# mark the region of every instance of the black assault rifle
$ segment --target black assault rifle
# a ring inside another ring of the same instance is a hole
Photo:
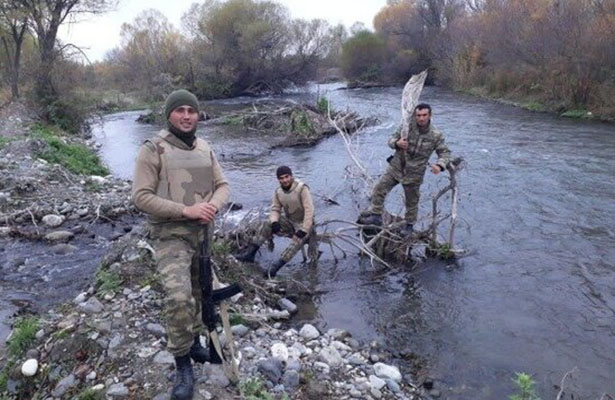
[[[216,305],[222,301],[231,297],[241,292],[241,288],[236,282],[230,285],[220,289],[213,289],[213,275],[210,256],[209,236],[208,225],[204,225],[203,230],[204,237],[200,247],[199,262],[199,281],[202,293],[201,299],[202,313],[202,319],[209,332],[209,350],[210,362],[216,364],[221,364],[223,360],[223,354],[219,354],[214,345],[212,338],[212,334],[220,321],[220,316],[216,311]],[[231,341],[231,338],[226,339]]]

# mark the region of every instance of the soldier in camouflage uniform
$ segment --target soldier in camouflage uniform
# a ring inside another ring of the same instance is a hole
[[[280,166],[276,172],[280,186],[274,191],[269,219],[263,223],[257,238],[240,253],[235,256],[240,261],[254,262],[255,255],[261,245],[272,238],[274,234],[293,238],[290,244],[284,251],[281,256],[265,273],[265,277],[275,277],[279,269],[291,260],[294,255],[301,249],[304,244],[308,242],[308,252],[311,263],[318,259],[318,246],[316,234],[313,228],[314,222],[314,208],[311,195],[308,186],[299,180],[294,178],[291,169],[286,166]]]
[[[430,105],[423,103],[416,106],[414,112],[414,121],[410,126],[407,139],[401,138],[401,131],[397,130],[391,137],[388,143],[391,148],[396,150],[389,160],[389,166],[372,191],[371,204],[367,211],[363,213],[359,221],[366,224],[381,225],[382,221],[381,215],[383,211],[386,196],[397,184],[401,183],[404,190],[406,211],[405,216],[406,225],[403,232],[410,235],[417,218],[420,192],[419,191],[431,154],[435,151],[438,157],[437,162],[430,166],[431,171],[436,175],[445,170],[450,158],[450,151],[445,143],[444,136],[431,122],[431,109]]]
[[[165,111],[169,126],[144,143],[139,152],[135,167],[132,196],[135,205],[149,215],[150,235],[155,248],[157,268],[165,293],[165,305],[167,320],[168,350],[174,355],[176,364],[176,377],[171,399],[191,399],[193,394],[193,374],[191,358],[196,362],[206,362],[209,354],[201,345],[200,336],[204,329],[201,316],[201,295],[198,264],[199,242],[203,241],[203,224],[210,224],[208,232],[212,233],[215,215],[226,203],[230,194],[229,185],[213,152],[207,142],[195,136],[198,119],[198,100],[191,92],[180,90],[172,93],[166,98]]]

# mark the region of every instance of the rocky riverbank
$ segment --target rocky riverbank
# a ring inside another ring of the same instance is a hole
[[[24,338],[23,327],[14,331],[8,343],[12,353],[3,359],[4,394],[20,399],[105,398],[168,399],[173,377],[173,358],[165,349],[166,342],[162,304],[163,295],[156,280],[150,249],[141,229],[136,229],[116,242],[103,261],[95,282],[75,297],[72,303],[59,306],[52,311],[31,320],[30,336]],[[222,280],[232,277],[240,282],[245,291],[231,300],[232,329],[240,363],[241,380],[237,386],[231,385],[220,366],[207,364],[196,367],[197,383],[194,399],[271,398],[311,399],[315,398],[404,399],[418,399],[427,396],[423,389],[419,389],[390,362],[392,356],[377,343],[361,344],[346,331],[335,329],[319,329],[312,325],[293,322],[292,316],[298,307],[284,295],[293,291],[284,281],[264,281],[242,268],[232,257],[217,251],[215,262],[219,267]]]

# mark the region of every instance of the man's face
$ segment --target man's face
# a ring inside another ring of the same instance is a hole
[[[293,175],[289,174],[285,174],[278,177],[278,180],[280,184],[283,189],[289,189],[293,182]]]
[[[429,109],[425,108],[426,109],[416,109],[415,112],[415,119],[419,127],[424,127],[428,125],[430,121],[430,113]]]
[[[182,132],[186,133],[194,131],[196,127],[198,120],[198,115],[197,110],[190,106],[184,105],[176,108],[170,113],[169,118],[169,122],[177,129]]]

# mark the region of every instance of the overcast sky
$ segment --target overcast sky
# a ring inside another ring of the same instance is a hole
[[[118,7],[113,11],[97,17],[90,17],[78,23],[63,27],[60,33],[60,39],[82,47],[91,61],[102,60],[106,52],[119,44],[119,36],[122,23],[131,21],[142,11],[149,8],[157,9],[167,16],[170,22],[179,28],[182,14],[186,12],[194,0],[120,0]],[[372,20],[376,13],[386,4],[386,0],[277,0],[288,8],[293,18],[311,19],[316,18],[324,19],[333,24],[342,23],[349,28],[355,21],[363,22],[368,28],[372,29]]]

